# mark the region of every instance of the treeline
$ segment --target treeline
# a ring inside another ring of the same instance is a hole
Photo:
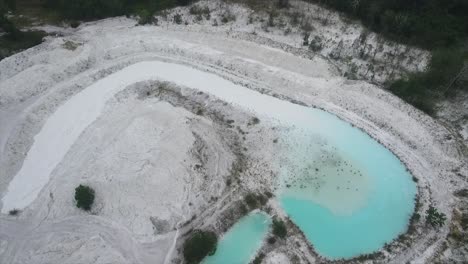
[[[60,12],[64,19],[96,19],[129,14],[137,12],[153,13],[157,11],[177,6],[190,4],[193,0],[42,0],[45,7],[54,9]]]
[[[151,22],[153,14],[158,11],[173,7],[187,5],[195,0],[23,0],[21,6],[36,6],[37,1],[40,1],[41,12],[56,11],[59,19],[70,22],[71,26],[79,25],[78,20],[90,20],[122,15],[137,14],[140,18],[139,22],[143,24]],[[40,44],[46,34],[41,31],[21,31],[10,17],[8,12],[16,13],[16,0],[0,0],[0,34],[0,52],[0,60],[17,52],[31,47]]]
[[[16,8],[16,2],[13,0],[0,0],[0,27],[5,33],[10,34],[16,37],[19,33],[19,31],[11,20],[8,19],[7,16],[8,11],[14,11]]]
[[[389,83],[388,89],[409,103],[430,114],[434,114],[436,110],[436,103],[441,99],[456,95],[460,89],[467,89],[468,85],[459,78],[468,56],[465,47],[468,37],[468,0],[306,0],[317,3],[344,13],[349,17],[358,19],[371,30],[381,34],[387,38],[398,42],[432,50],[432,59],[426,72],[411,74],[402,79]]]
[[[461,41],[465,40],[468,35],[468,0],[308,0],[314,2],[319,3],[345,13],[350,16],[360,19],[365,26],[374,31],[383,34],[389,38],[428,49],[450,46]]]
[[[23,50],[41,43],[45,33],[41,31],[21,31],[9,17],[8,14],[10,11],[13,12],[16,10],[16,4],[15,0],[0,0],[0,33],[2,33],[0,36],[0,60],[13,54],[18,51]]]
[[[437,49],[432,52],[432,58],[427,70],[424,72],[411,73],[405,78],[391,82],[388,87],[391,92],[423,111],[431,115],[436,113],[435,107],[437,102],[442,99],[457,95],[457,91],[464,90],[468,91],[468,85],[459,78],[459,74],[464,68],[464,62],[467,58],[466,54],[460,49],[450,49],[445,48],[441,49]]]

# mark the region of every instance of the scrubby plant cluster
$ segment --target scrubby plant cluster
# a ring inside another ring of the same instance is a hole
[[[436,208],[431,205],[426,211],[426,222],[432,226],[435,227],[442,227],[444,224],[446,220],[446,215],[443,213],[439,212]]]
[[[217,246],[217,237],[215,233],[211,231],[195,230],[189,238],[185,242],[183,246],[183,254],[186,262],[190,264],[195,263],[199,263],[207,256],[212,255],[216,252]]]
[[[84,185],[79,185],[75,190],[75,196],[76,206],[86,211],[92,210],[91,209],[91,208],[94,202],[95,196],[95,192],[91,187]]]
[[[269,198],[268,195],[249,193],[244,197],[244,201],[251,210],[258,208],[265,205],[267,203]]]
[[[9,211],[9,215],[12,216],[17,216],[20,212],[21,211],[17,209],[13,209]]]
[[[273,234],[278,237],[281,238],[285,238],[287,234],[287,229],[285,224],[284,221],[280,220],[281,219],[274,218],[273,221],[273,226],[272,224],[273,230]]]

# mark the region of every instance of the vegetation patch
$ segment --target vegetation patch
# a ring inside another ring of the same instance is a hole
[[[411,45],[416,45],[427,49],[431,49],[435,47],[448,46],[465,39],[468,35],[468,19],[465,18],[468,13],[468,1],[444,1],[436,0],[414,1],[363,0],[356,1],[342,0],[311,0],[317,3],[344,13],[350,17],[359,19],[365,25],[372,30],[382,34],[391,39]]]
[[[249,126],[256,125],[260,123],[260,119],[256,117],[254,117],[250,119],[248,123]]]
[[[174,23],[178,24],[178,25],[182,24],[183,20],[182,22],[182,15],[178,13],[174,15],[173,19]]]
[[[43,39],[46,35],[46,33],[42,31],[27,31],[23,32],[18,30],[16,33],[8,33],[4,35],[0,36],[0,60],[1,60],[13,54],[27,49],[42,43]]]
[[[91,209],[91,208],[94,202],[95,196],[95,192],[91,187],[84,185],[79,185],[75,190],[75,194],[76,206],[86,211],[92,210]]]
[[[446,220],[446,216],[444,213],[438,212],[438,210],[434,207],[431,205],[426,211],[426,222],[432,226],[435,227],[442,227],[444,224]]]
[[[9,215],[12,216],[17,216],[20,212],[21,211],[17,209],[13,209],[9,211]]]
[[[264,258],[265,258],[265,254],[261,253],[259,254],[258,254],[252,262],[252,264],[261,264]]]
[[[210,10],[208,7],[203,7],[203,8],[197,5],[194,5],[190,8],[189,13],[192,15],[196,16],[198,21],[202,21],[204,17],[206,20],[210,20],[211,17]]]
[[[216,251],[217,245],[217,237],[215,233],[211,231],[194,230],[191,236],[186,240],[183,246],[183,254],[185,259],[187,263],[199,263],[207,256],[213,255]]]
[[[159,11],[174,7],[187,5],[194,1],[188,0],[168,0],[158,1],[136,0],[76,0],[72,1],[66,0],[44,0],[43,2],[45,7],[58,11],[64,19],[83,19],[87,20],[92,19],[96,19],[142,12],[142,10],[145,10],[152,15],[156,12]]]
[[[244,201],[251,210],[258,208],[265,205],[268,201],[269,198],[266,196],[262,194],[259,194],[249,193],[244,197]]]
[[[284,221],[280,220],[276,218],[274,218],[273,221],[273,226],[272,224],[273,230],[273,234],[278,237],[281,238],[285,238],[287,234],[287,229],[285,224]]]
[[[221,16],[221,22],[224,24],[228,23],[232,21],[235,21],[236,19],[236,17],[229,9],[225,11]]]
[[[459,77],[459,73],[463,70],[464,60],[468,58],[467,54],[457,49],[450,49],[438,49],[433,51],[431,60],[428,68],[425,72],[413,73],[402,79],[396,81],[390,84],[389,88],[394,94],[423,111],[429,114],[434,114],[436,110],[435,108],[436,104],[439,100],[456,94],[456,90],[464,89],[468,91],[467,87]]]

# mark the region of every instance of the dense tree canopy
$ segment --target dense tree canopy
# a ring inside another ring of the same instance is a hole
[[[205,257],[209,255],[213,255],[216,251],[217,247],[217,237],[215,233],[210,231],[195,230],[191,236],[185,241],[183,248],[183,254],[185,259],[187,263],[200,263]]]
[[[152,13],[156,11],[161,10],[179,5],[188,5],[192,0],[43,0],[45,6],[59,10],[65,18],[74,19],[85,19],[102,18],[112,16],[127,14],[138,9],[146,10]]]
[[[432,48],[450,46],[455,44],[464,39],[468,36],[468,1],[464,0],[357,0],[308,0],[320,3],[358,18],[368,27],[374,31],[382,33],[391,38],[411,44],[427,48]]]
[[[91,210],[91,208],[94,202],[95,197],[95,193],[93,189],[91,187],[84,185],[79,185],[75,190],[75,195],[76,205],[77,207],[87,211]]]
[[[274,220],[273,218],[273,234],[281,238],[285,238],[287,234],[287,231],[285,223],[281,220],[275,218]]]
[[[19,31],[13,23],[7,18],[7,14],[9,10],[13,10],[16,8],[16,4],[14,0],[0,0],[0,27],[4,32],[8,33],[11,37],[16,38],[18,37],[19,33]]]

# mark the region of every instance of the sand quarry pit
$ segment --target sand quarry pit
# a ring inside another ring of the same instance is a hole
[[[0,230],[0,258],[2,263],[176,263],[181,260],[181,243],[192,228],[211,228],[221,234],[238,218],[225,219],[247,192],[277,191],[282,164],[277,154],[292,147],[280,139],[289,128],[281,123],[282,119],[304,122],[303,116],[288,113],[289,106],[321,109],[364,131],[396,155],[407,167],[417,184],[417,212],[422,214],[432,201],[450,218],[453,203],[452,191],[465,184],[453,172],[466,169],[455,142],[446,139],[450,132],[430,118],[377,86],[363,81],[350,81],[343,77],[332,63],[320,56],[305,57],[289,51],[287,44],[278,42],[273,46],[247,34],[241,36],[217,28],[217,33],[166,26],[136,26],[133,19],[114,18],[83,25],[67,36],[50,38],[44,43],[0,62],[0,191],[1,201]],[[423,231],[423,224],[415,222],[408,246],[398,241],[389,243],[395,250],[382,249],[376,259],[401,263],[410,260],[426,261],[441,247],[442,235],[448,232],[448,225],[436,233]],[[326,262],[301,232],[292,232],[285,242],[274,248],[263,247],[267,263],[284,263],[295,256],[301,262]],[[96,202],[90,214],[77,209],[73,197],[74,187],[83,183],[93,186],[96,192]],[[271,199],[268,203],[272,215],[286,215],[277,200]],[[320,120],[309,120],[318,130],[321,126]],[[8,215],[13,208],[21,211],[17,216]],[[74,43],[72,50],[66,43]]]

